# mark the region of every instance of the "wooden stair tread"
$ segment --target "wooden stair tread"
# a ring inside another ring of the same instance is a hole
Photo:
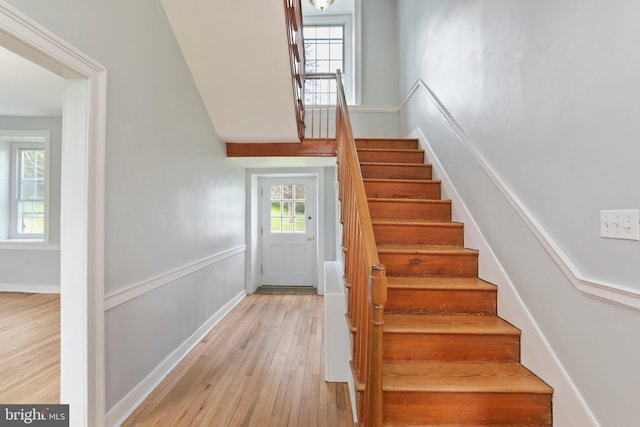
[[[377,247],[378,253],[397,254],[434,254],[457,255],[478,255],[478,250],[470,249],[454,246],[426,245],[410,244],[386,243],[384,244],[378,244]]]
[[[384,333],[413,333],[446,334],[478,334],[509,335],[520,335],[520,330],[502,319],[496,316],[456,315],[431,315],[419,314],[387,313],[384,318]]]
[[[452,222],[434,221],[425,220],[417,219],[374,219],[371,224],[378,225],[395,225],[400,226],[404,225],[411,226],[423,226],[428,227],[433,226],[437,227],[460,228],[464,227],[463,223]]]
[[[510,393],[549,394],[553,393],[553,389],[523,366],[517,363],[498,363],[458,362],[446,363],[435,361],[385,361],[383,369],[384,381],[384,391],[414,391],[456,393]]]
[[[368,197],[367,200],[371,202],[381,202],[414,203],[437,204],[451,204],[451,199],[440,199],[436,200],[432,199],[412,198],[386,198],[372,197]],[[421,179],[417,181],[422,181]]]
[[[376,137],[362,137],[358,138],[354,138],[356,142],[366,142],[370,141],[377,142],[383,141],[381,142],[413,142],[417,143],[419,139],[415,138],[396,138]]]
[[[397,277],[391,276],[387,278],[387,286],[389,290],[402,289],[429,290],[467,290],[490,291],[497,291],[497,286],[489,283],[481,279],[475,278],[448,278],[399,276]]]
[[[390,163],[384,162],[378,162],[364,161],[359,163],[362,166],[375,166],[388,167],[386,166],[399,167],[424,168],[428,169],[432,167],[432,165],[427,163],[411,163],[389,162]]]
[[[405,153],[424,153],[424,149],[414,148],[372,148],[358,147],[357,150],[359,152],[384,152]]]
[[[423,183],[440,184],[441,182],[440,180],[424,179],[408,179],[386,178],[363,178],[363,180],[366,184],[367,182],[374,183],[372,182],[389,183],[399,184],[403,183],[406,184],[419,183]],[[396,200],[391,198],[389,199]]]
[[[440,226],[446,224],[453,224],[449,221],[443,220],[440,221],[432,219],[427,220],[419,218],[400,218],[396,219],[392,218],[386,218],[384,219],[372,219],[372,224],[381,224],[390,225],[403,224],[408,225],[425,224],[429,225]],[[431,200],[429,199],[423,199],[426,200]],[[452,223],[455,224],[459,223]]]
[[[438,198],[417,198],[409,196],[404,198],[384,197],[377,197],[380,195],[369,194],[367,199],[372,219],[391,219],[422,220],[426,219],[436,222],[451,222],[451,201]]]

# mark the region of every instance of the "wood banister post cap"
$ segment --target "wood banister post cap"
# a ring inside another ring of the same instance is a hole
[[[374,306],[377,306],[383,308],[387,300],[387,291],[386,268],[383,264],[375,264],[371,266],[370,300]]]

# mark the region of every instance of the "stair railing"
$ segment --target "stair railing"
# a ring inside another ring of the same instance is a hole
[[[303,34],[302,11],[301,0],[284,0],[286,26],[292,77],[298,138],[301,142],[305,136],[305,111],[304,98],[305,64]]]
[[[337,158],[344,261],[348,308],[347,318],[352,335],[352,356],[351,365],[356,387],[356,403],[359,426],[367,427],[381,427],[383,423],[383,397],[382,380],[383,368],[382,345],[383,312],[387,297],[387,283],[385,266],[380,264],[355,142],[353,135],[340,70],[337,74],[337,83],[336,136],[338,148]]]

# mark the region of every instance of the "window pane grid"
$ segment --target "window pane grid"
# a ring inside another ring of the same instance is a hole
[[[44,234],[45,217],[45,150],[41,149],[21,148],[18,151],[18,178],[16,196],[16,215],[15,230],[18,235],[40,235]]]
[[[305,70],[307,74],[322,73],[334,73],[338,69],[344,71],[344,29],[342,25],[323,25],[319,26],[305,26],[303,31],[305,48]],[[337,102],[336,89],[336,79],[330,79],[326,80],[308,79],[305,82],[305,104],[310,105],[333,105]]]
[[[305,210],[306,208],[306,186],[303,184],[279,184],[270,186],[270,231],[273,233],[302,233],[306,232]]]
[[[337,101],[337,96],[336,79],[316,80],[309,79],[305,81],[305,103],[308,105],[335,105]]]

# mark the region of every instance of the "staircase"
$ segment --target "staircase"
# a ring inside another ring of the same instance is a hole
[[[383,414],[385,426],[423,425],[432,426],[552,426],[551,405],[552,389],[520,364],[520,331],[496,315],[496,287],[478,278],[478,251],[463,248],[463,224],[451,222],[451,201],[441,199],[441,184],[432,179],[431,165],[424,164],[424,152],[418,148],[417,140],[357,139],[356,144],[380,262],[386,266],[388,296],[384,314],[383,339]]]

